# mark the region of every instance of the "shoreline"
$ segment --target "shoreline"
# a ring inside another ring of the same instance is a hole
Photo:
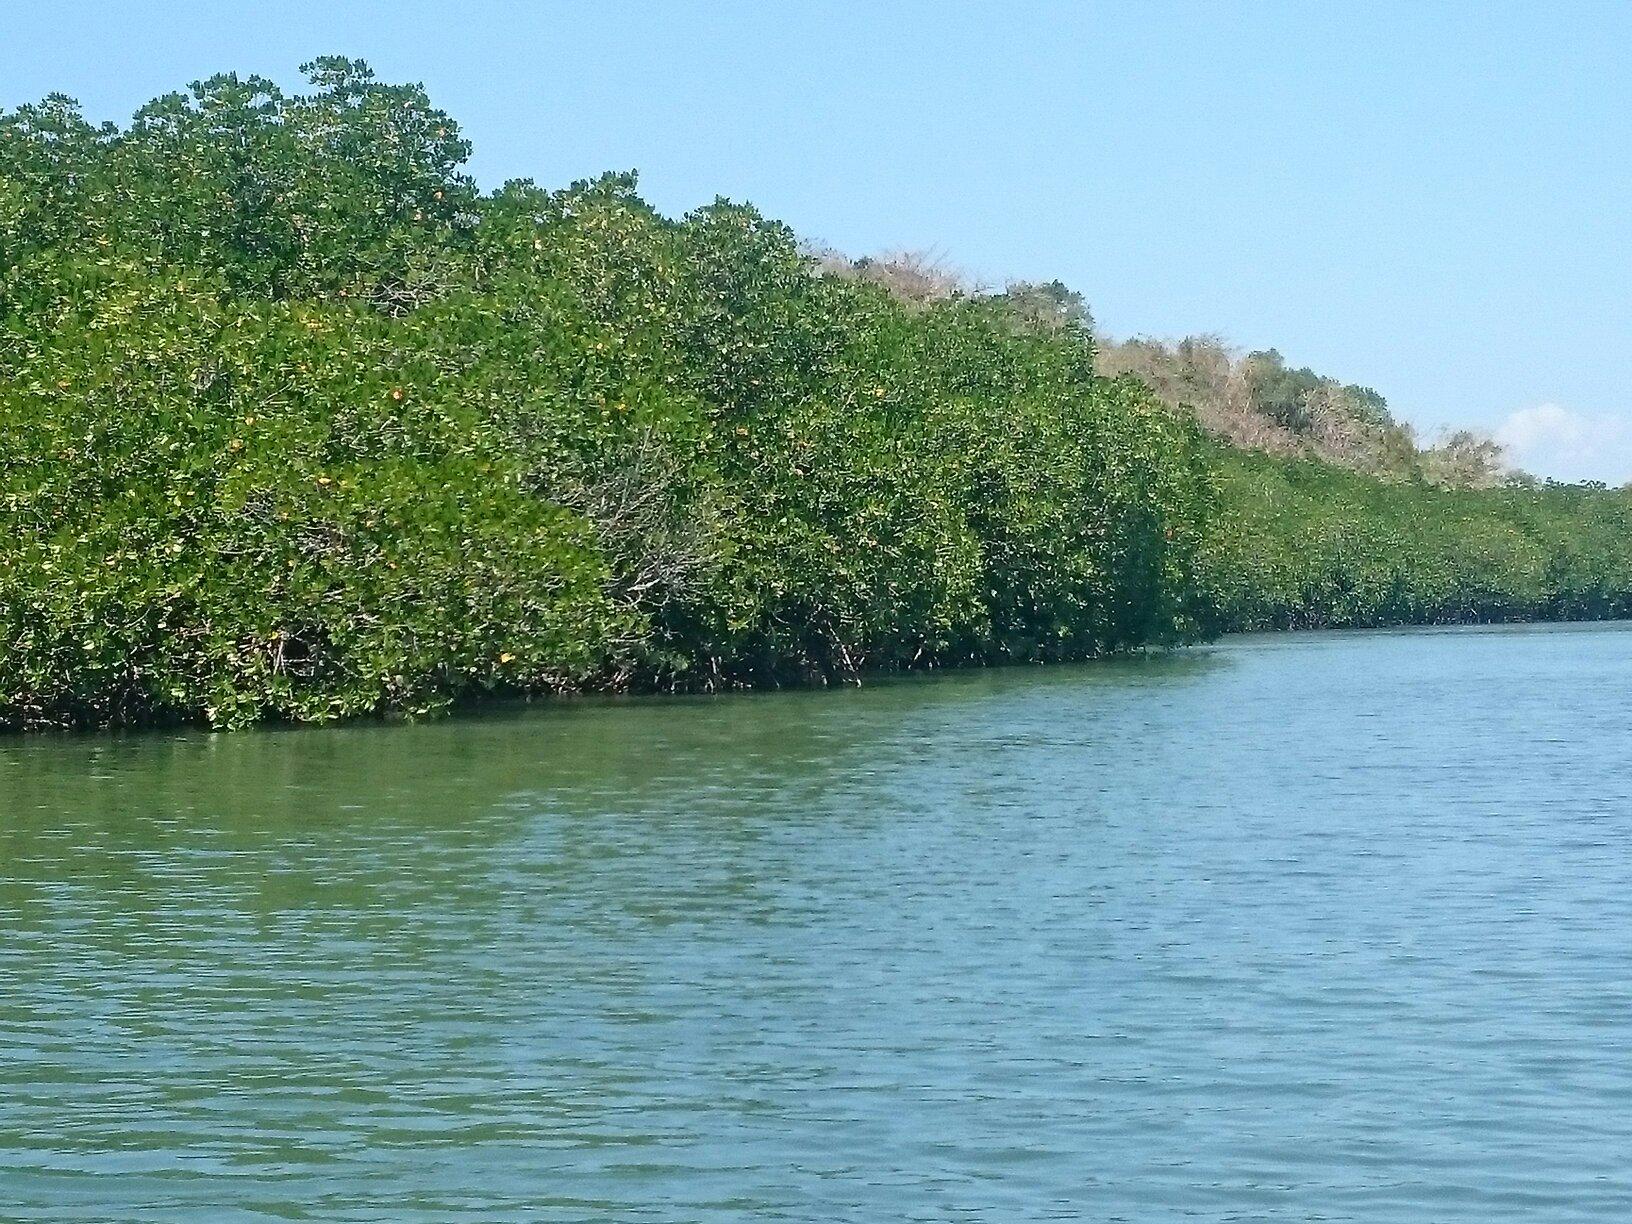
[[[1390,637],[1541,632],[1554,630],[1605,631],[1632,629],[1632,617],[1460,621],[1238,630],[1201,642],[1137,647],[1084,658],[1040,661],[1029,660],[865,670],[855,679],[771,685],[746,685],[715,689],[583,689],[565,692],[484,696],[456,702],[429,716],[415,718],[389,712],[324,722],[265,720],[236,728],[214,728],[201,721],[178,720],[109,727],[0,730],[0,748],[39,743],[110,741],[177,734],[200,735],[278,734],[418,727],[474,722],[558,708],[682,705],[870,690],[885,686],[1020,672],[1065,672],[1108,666],[1162,666],[1199,660],[1218,647],[1290,644],[1311,638]]]

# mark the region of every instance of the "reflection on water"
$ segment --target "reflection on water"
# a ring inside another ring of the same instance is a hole
[[[1632,1215],[1632,701],[1632,629],[1567,628],[1255,637],[1205,651],[1093,666],[958,674],[843,691],[694,700],[569,703],[416,727],[0,742],[0,1219],[1026,1220],[1041,1219],[1619,1220]]]

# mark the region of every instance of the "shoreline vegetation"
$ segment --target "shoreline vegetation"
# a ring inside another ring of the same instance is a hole
[[[463,171],[470,147],[419,87],[382,84],[359,62],[329,57],[308,66],[310,91],[293,95],[260,78],[216,77],[146,105],[128,127],[93,126],[61,95],[0,115],[0,730],[420,716],[486,695],[719,689],[844,681],[867,671],[1084,658],[1256,629],[1632,616],[1632,492],[1538,483],[1503,471],[1493,447],[1466,434],[1422,450],[1374,392],[1290,368],[1273,351],[1237,357],[1205,337],[1172,344],[1097,339],[1082,298],[1057,283],[978,291],[904,259],[858,260],[807,250],[786,227],[724,199],[669,220],[639,199],[633,174],[612,174],[553,192],[519,180],[484,195]]]

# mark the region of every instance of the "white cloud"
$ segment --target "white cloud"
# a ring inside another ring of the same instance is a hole
[[[1632,418],[1575,412],[1555,403],[1545,403],[1512,412],[1496,426],[1494,437],[1505,447],[1514,466],[1539,476],[1568,481],[1597,480],[1616,486],[1632,479]]]

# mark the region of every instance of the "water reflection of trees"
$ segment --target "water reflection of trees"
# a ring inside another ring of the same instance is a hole
[[[1003,669],[884,681],[856,690],[754,694],[721,698],[570,701],[414,726],[368,726],[216,736],[197,734],[18,740],[0,748],[0,899],[7,907],[72,902],[82,913],[211,911],[272,923],[280,913],[305,910],[390,925],[407,910],[463,907],[470,913],[558,906],[575,921],[614,920],[621,903],[655,921],[680,921],[721,904],[747,908],[758,878],[789,866],[780,856],[832,851],[821,842],[863,832],[901,805],[930,801],[935,783],[922,767],[927,749],[956,752],[996,737],[1043,739],[1052,733],[1047,696],[1121,695],[1182,682],[1216,665],[1205,651],[1046,669]]]

